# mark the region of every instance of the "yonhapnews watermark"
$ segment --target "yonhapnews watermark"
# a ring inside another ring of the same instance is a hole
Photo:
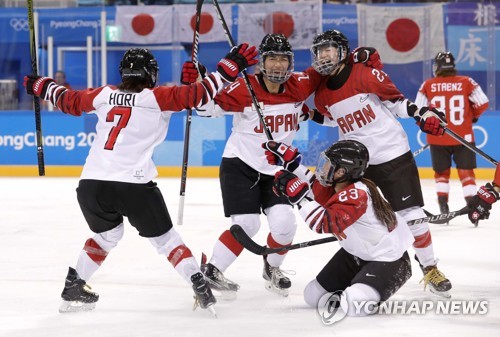
[[[432,313],[436,315],[487,315],[489,308],[489,301],[482,299],[470,300],[448,299],[424,300],[389,300],[384,302],[379,305],[377,301],[354,301],[349,303],[346,301],[342,291],[337,291],[333,293],[328,293],[322,296],[318,303],[317,309],[323,324],[330,325],[342,320],[347,314],[348,309],[353,315],[360,316],[364,316],[373,314],[384,315],[424,315],[428,313]]]

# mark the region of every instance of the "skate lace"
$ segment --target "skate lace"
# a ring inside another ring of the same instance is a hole
[[[426,273],[420,282],[420,283],[424,282],[424,291],[429,283],[436,285],[437,285],[446,280],[446,278],[443,273],[438,270],[437,268],[434,268],[430,270],[430,271]]]
[[[283,270],[278,267],[275,267],[269,266],[271,274],[273,278],[282,278],[287,276],[285,275],[294,275],[297,273],[293,270]]]

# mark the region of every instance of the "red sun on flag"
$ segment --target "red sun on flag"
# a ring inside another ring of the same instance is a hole
[[[264,32],[267,34],[271,33],[276,34],[281,34],[285,35],[288,39],[292,34],[294,29],[294,21],[293,17],[289,14],[285,12],[274,12],[271,14],[269,14],[265,17],[263,25]]]
[[[155,26],[155,21],[153,17],[149,14],[143,13],[137,15],[132,19],[131,24],[133,31],[137,34],[143,36],[150,34],[153,30]]]
[[[199,33],[201,34],[205,34],[212,30],[214,22],[214,20],[211,14],[206,12],[202,12],[200,16],[200,28]],[[193,15],[190,21],[190,25],[193,31],[195,30],[196,20],[196,15]]]
[[[421,35],[419,26],[416,22],[410,19],[406,18],[401,18],[393,21],[389,24],[386,30],[386,36],[388,44],[395,50],[401,52],[407,52],[413,49],[418,43]]]

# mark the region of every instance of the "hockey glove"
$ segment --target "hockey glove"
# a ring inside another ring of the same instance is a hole
[[[302,156],[298,151],[298,149],[292,146],[289,146],[283,143],[272,141],[268,141],[262,144],[262,146],[266,151],[265,152],[266,158],[269,164],[274,165],[281,165],[288,171],[292,172],[296,170],[300,164]]]
[[[24,80],[23,84],[26,89],[27,94],[36,96],[45,99],[46,95],[47,89],[50,83],[56,83],[53,79],[46,77],[35,76],[31,75],[26,75],[28,76],[24,76]]]
[[[196,82],[199,76],[203,79],[206,75],[206,68],[200,63],[198,63],[198,69],[192,61],[186,61],[183,65],[181,73],[181,83],[185,85],[188,85]]]
[[[217,71],[226,82],[233,82],[236,80],[238,73],[246,69],[247,67],[252,66],[258,63],[256,57],[258,53],[255,46],[248,47],[250,45],[244,43],[237,46],[233,47],[229,53],[224,57],[226,58],[221,59],[217,65]]]
[[[445,130],[446,122],[446,118],[445,114],[437,109],[431,105],[432,106],[427,107],[423,107],[415,112],[414,117],[421,130],[426,133],[436,136],[440,136],[444,134]]]
[[[384,66],[381,60],[380,55],[376,49],[371,47],[359,47],[352,51],[349,57],[349,64],[360,63],[364,63],[366,66],[381,70]]]
[[[472,198],[468,205],[469,210],[468,215],[470,221],[475,224],[477,221],[489,218],[490,211],[493,203],[500,199],[500,196],[498,192],[496,192],[492,184],[488,183],[484,186],[481,186],[478,191],[476,195]]]
[[[282,195],[286,196],[290,203],[294,205],[298,203],[306,196],[310,189],[309,185],[304,181],[299,178],[294,174],[288,171],[281,170],[276,173],[273,188],[274,193],[278,196]]]

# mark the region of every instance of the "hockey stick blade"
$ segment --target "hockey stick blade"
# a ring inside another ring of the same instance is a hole
[[[465,207],[457,211],[446,213],[434,215],[431,213],[425,210],[424,211],[428,217],[412,220],[408,222],[408,225],[412,225],[419,224],[425,222],[427,222],[435,224],[444,224],[448,222],[452,219],[458,216],[463,215],[468,213],[468,206],[465,206]]]
[[[258,255],[267,255],[275,253],[303,248],[321,244],[331,242],[337,241],[337,237],[333,236],[315,240],[298,243],[282,247],[276,248],[271,248],[264,246],[259,245],[248,236],[241,226],[235,224],[231,226],[230,231],[235,239],[246,249],[251,252]]]

